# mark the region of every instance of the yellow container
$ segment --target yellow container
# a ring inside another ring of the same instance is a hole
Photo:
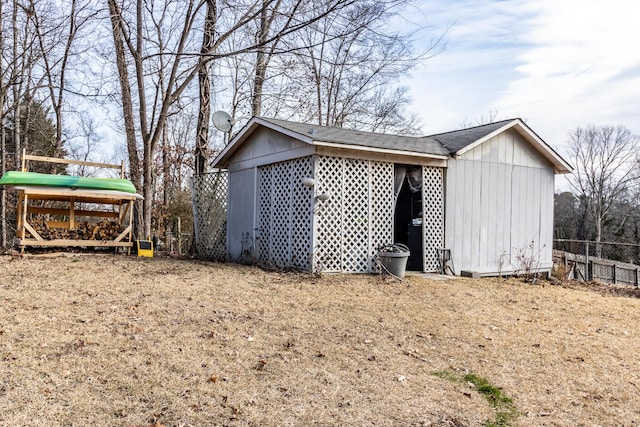
[[[153,242],[150,240],[137,240],[133,243],[135,243],[136,251],[138,256],[141,257],[153,257]]]

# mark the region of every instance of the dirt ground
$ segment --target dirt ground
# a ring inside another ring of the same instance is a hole
[[[0,426],[160,426],[266,426],[311,425],[478,426],[495,419],[495,409],[468,383],[450,381],[434,372],[473,373],[484,378],[512,399],[518,414],[511,426],[637,426],[640,422],[640,299],[631,291],[612,292],[598,286],[531,284],[516,280],[486,279],[435,280],[414,275],[401,282],[370,275],[307,275],[267,272],[253,267],[164,258],[145,259],[118,255],[1,257],[0,261]]]

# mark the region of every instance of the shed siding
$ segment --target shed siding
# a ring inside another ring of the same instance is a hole
[[[445,245],[452,250],[453,263],[458,275],[463,269],[486,274],[508,273],[523,267],[519,257],[535,260],[532,267],[544,270],[551,268],[554,173],[553,166],[515,132],[510,130],[485,142],[457,159],[450,160],[447,172]]]
[[[314,153],[314,147],[291,137],[266,128],[261,127],[255,131],[252,137],[252,143],[244,144],[236,151],[230,161],[228,169],[231,171],[249,168],[309,156]]]
[[[256,191],[256,172],[255,168],[238,171],[229,172],[229,183],[227,223],[227,243],[229,259],[232,261],[241,261],[242,249],[243,243],[251,245],[254,235],[254,214],[255,212],[254,203]],[[242,236],[246,234],[247,232],[249,236]]]

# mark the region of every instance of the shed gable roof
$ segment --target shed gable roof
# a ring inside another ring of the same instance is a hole
[[[375,148],[385,150],[403,151],[424,154],[431,154],[435,156],[444,156],[448,157],[450,153],[442,144],[437,141],[427,137],[414,137],[361,131],[342,128],[292,122],[276,119],[261,118],[265,121],[289,130],[298,134],[308,136],[315,142],[357,146],[369,148]]]
[[[543,140],[527,125],[521,119],[517,118],[474,127],[466,129],[439,134],[431,135],[430,138],[436,139],[448,148],[452,156],[460,155],[482,144],[497,135],[510,129],[515,130],[519,134],[536,150],[553,165],[555,173],[571,173],[573,169],[569,163],[565,160]]]
[[[441,143],[452,155],[481,139],[510,123],[515,120],[511,119],[464,129],[437,134],[431,135],[429,137]]]
[[[419,155],[432,158],[445,159],[451,156],[461,155],[504,131],[513,128],[552,164],[556,173],[571,173],[572,167],[520,119],[510,119],[470,128],[420,137],[415,137],[369,132],[326,126],[322,126],[261,117],[253,117],[212,162],[214,167],[226,167],[233,154],[251,135],[258,127],[263,126],[284,134],[311,145],[335,147],[359,150],[384,152],[409,155]]]

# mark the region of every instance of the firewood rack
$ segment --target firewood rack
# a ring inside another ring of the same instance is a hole
[[[103,247],[124,248],[128,253],[133,245],[132,237],[133,225],[133,209],[135,201],[142,199],[141,195],[109,190],[93,190],[77,188],[20,185],[13,188],[18,191],[16,244],[24,251],[25,246],[42,247]],[[75,229],[84,220],[89,221],[100,218],[117,223],[122,230],[118,235],[108,238],[102,238],[93,236],[80,239],[62,238],[45,239],[36,229],[35,222],[30,218],[35,215],[45,219],[40,221],[49,229],[56,229],[68,232]],[[104,168],[120,169],[120,177],[124,179],[124,162],[118,165],[30,155],[23,151],[22,162],[22,172],[28,171],[28,161],[36,161],[77,165]],[[30,202],[40,202],[37,206]]]

